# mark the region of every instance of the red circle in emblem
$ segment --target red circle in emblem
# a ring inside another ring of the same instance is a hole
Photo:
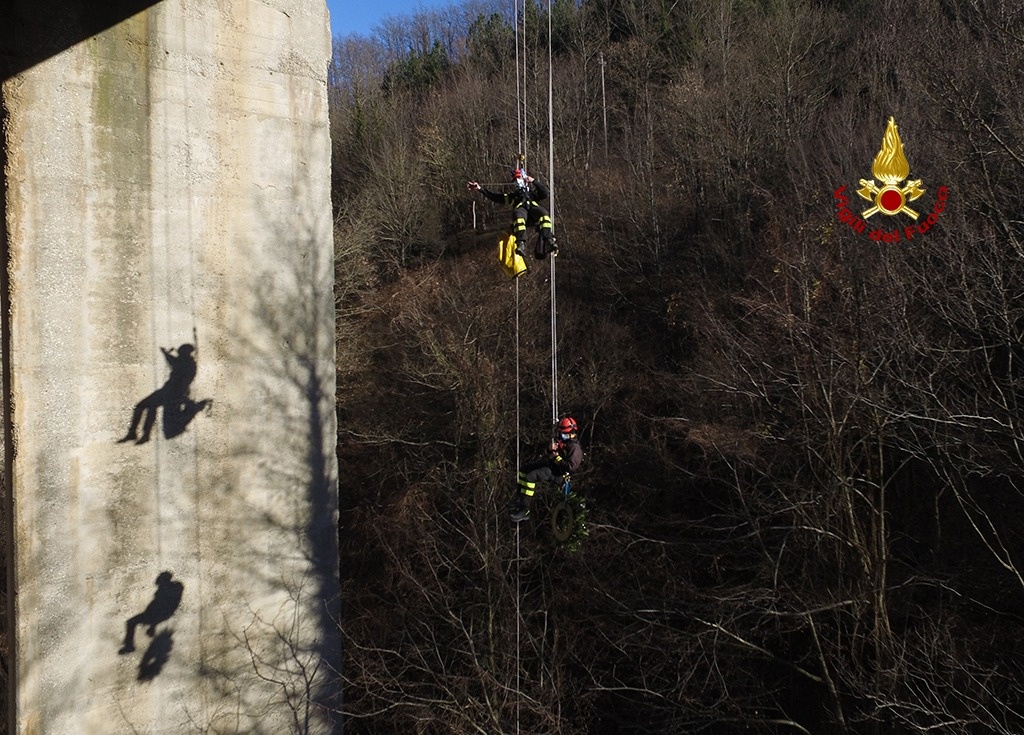
[[[903,197],[898,190],[890,188],[882,192],[879,198],[878,204],[885,212],[894,213],[898,211],[903,206]]]

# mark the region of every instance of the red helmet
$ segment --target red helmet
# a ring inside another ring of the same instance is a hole
[[[558,424],[558,429],[560,433],[567,434],[574,434],[578,432],[578,427],[576,421],[572,418],[567,416],[561,419]]]
[[[523,173],[522,169],[518,168],[517,168],[512,171],[512,173],[513,177],[518,179],[523,177]]]

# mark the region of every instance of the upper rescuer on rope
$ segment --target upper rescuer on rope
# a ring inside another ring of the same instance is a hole
[[[563,417],[558,424],[559,438],[551,441],[548,446],[548,458],[524,465],[520,468],[518,480],[519,490],[513,504],[511,517],[517,523],[528,518],[536,489],[538,483],[551,481],[576,471],[583,462],[583,450],[577,438],[578,428],[576,421],[570,417]]]
[[[548,188],[521,169],[517,168],[513,172],[517,186],[513,193],[498,193],[482,187],[478,182],[473,181],[467,182],[467,189],[480,192],[487,198],[497,203],[514,206],[512,231],[516,241],[516,253],[525,258],[526,231],[528,226],[536,226],[542,238],[535,247],[535,257],[542,260],[549,254],[556,255],[558,250],[553,232],[552,221],[548,210],[536,203],[548,198]]]

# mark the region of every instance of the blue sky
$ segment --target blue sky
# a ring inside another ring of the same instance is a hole
[[[375,26],[386,17],[411,15],[420,10],[438,7],[446,7],[453,4],[453,0],[326,0],[330,15],[333,36],[355,33],[369,35]]]

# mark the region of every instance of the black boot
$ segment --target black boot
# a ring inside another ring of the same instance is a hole
[[[549,238],[542,238],[537,244],[535,251],[535,257],[538,259],[545,259],[549,254],[554,255],[557,253],[558,249],[554,236]]]
[[[516,523],[526,520],[530,516],[530,511],[525,502],[521,494],[512,502],[511,515],[511,520]]]

